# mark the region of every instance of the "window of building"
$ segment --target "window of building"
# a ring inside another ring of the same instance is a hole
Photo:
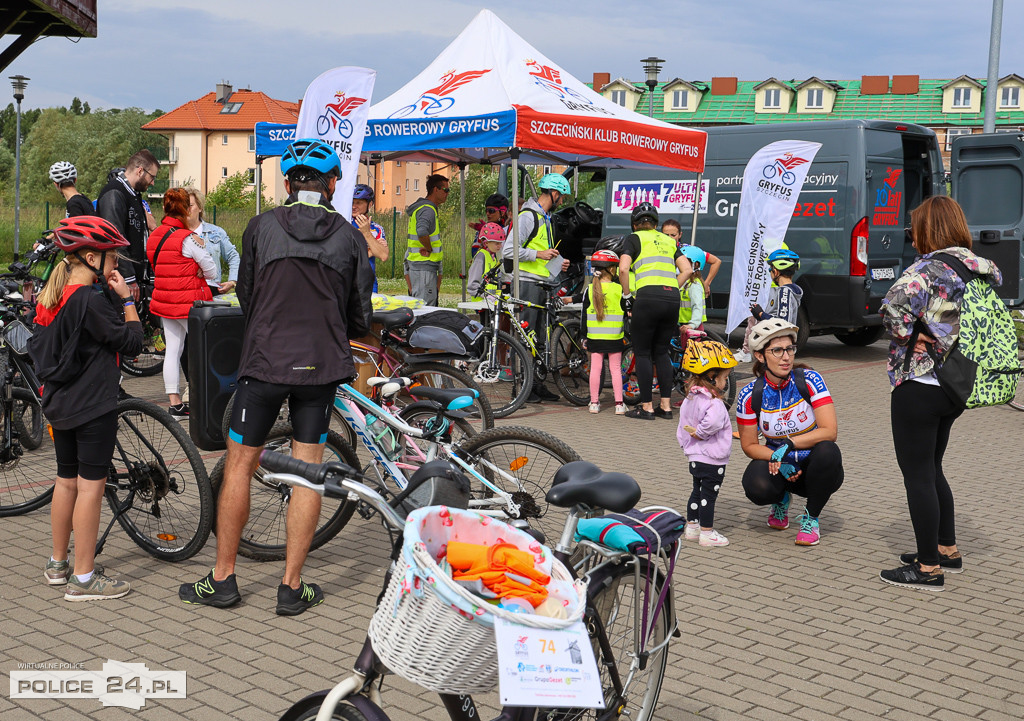
[[[229,137],[227,134],[223,134],[222,137],[222,145],[227,145],[228,143]]]
[[[1020,87],[1008,87],[1010,86],[1001,88],[1000,99],[1000,106],[1006,108],[1016,108],[1020,106]]]
[[[400,161],[396,161],[395,164],[396,167],[401,167],[402,162]]]
[[[419,191],[419,179],[414,179],[413,182],[413,190],[415,191]]]
[[[255,152],[256,146],[256,140],[254,134],[248,134],[248,152]]]
[[[395,195],[397,196],[401,195],[401,186],[400,184],[396,184],[395,191]]]
[[[672,96],[672,108],[686,108],[688,104],[688,90],[674,90]]]
[[[973,131],[969,128],[948,128],[946,131],[946,138],[945,147],[946,151],[951,151],[953,141],[956,137],[966,135],[971,135]]]
[[[546,175],[552,172],[551,167],[550,165],[545,165],[543,166],[542,167],[543,175]]]
[[[255,185],[255,168],[248,168],[246,173],[247,181],[247,185]]]
[[[613,90],[611,93],[611,101],[614,103],[624,107],[626,104],[626,90]]]
[[[409,190],[409,179],[406,179],[405,182],[405,189],[407,193]]]
[[[1024,128],[1019,126],[1015,127],[996,128],[994,133],[1020,133],[1024,132]]]
[[[810,109],[818,109],[823,108],[823,88],[808,88],[806,94],[806,107]]]
[[[230,103],[225,103],[220,111],[221,114],[237,114],[244,103],[238,102],[228,102]]]
[[[781,91],[777,88],[772,89],[766,89],[764,92],[764,108],[780,108],[781,102]]]
[[[952,106],[955,108],[966,108],[971,106],[971,94],[972,88],[968,87],[964,87],[962,88],[955,88],[953,92],[953,102]]]
[[[226,167],[222,167],[221,173],[221,177],[223,178],[227,178],[228,176],[228,170]]]

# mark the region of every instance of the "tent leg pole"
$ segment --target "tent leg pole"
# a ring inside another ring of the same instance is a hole
[[[258,216],[261,212],[262,188],[262,157],[258,157],[256,160],[255,180],[256,190],[256,213]]]
[[[702,173],[698,173],[697,176],[695,186],[694,207],[693,212],[691,230],[690,245],[696,245],[695,241],[698,219],[698,215],[700,203],[700,194],[702,187]]]
[[[512,227],[511,231],[513,240],[512,248],[513,268],[513,294],[516,299],[520,298],[519,255],[518,225],[519,207],[519,186],[518,163],[519,152],[518,148],[513,148],[510,153],[512,161],[511,169],[512,177]]]
[[[467,299],[467,260],[466,256],[467,252],[466,213],[465,172],[466,162],[459,162],[460,184],[461,227],[461,285],[462,289],[461,298],[464,303]]]

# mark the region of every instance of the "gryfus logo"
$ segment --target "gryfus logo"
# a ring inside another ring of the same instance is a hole
[[[368,101],[364,98],[356,97],[347,97],[345,92],[339,90],[335,95],[335,102],[326,104],[324,109],[324,113],[317,118],[317,135],[324,136],[333,127],[337,129],[338,133],[345,138],[351,137],[353,130],[353,124],[345,117]]]
[[[794,156],[792,153],[786,153],[781,158],[777,158],[774,162],[764,167],[762,172],[765,179],[771,180],[779,176],[782,183],[787,186],[792,186],[796,180],[796,175],[792,169],[808,162],[806,159]]]
[[[492,69],[474,70],[457,73],[453,68],[440,77],[438,85],[426,91],[414,102],[397,110],[390,115],[389,119],[400,119],[415,114],[426,116],[434,116],[446,111],[455,104],[455,99],[449,96],[456,90],[489,73]]]

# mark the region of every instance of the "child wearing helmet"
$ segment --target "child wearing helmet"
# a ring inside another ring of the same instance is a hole
[[[583,307],[581,333],[585,337],[584,346],[590,355],[590,395],[589,412],[597,414],[600,410],[600,394],[604,360],[607,355],[615,402],[615,415],[625,415],[626,409],[623,399],[623,382],[621,370],[622,351],[625,345],[624,323],[625,317],[622,301],[622,289],[616,278],[620,257],[611,250],[596,250],[590,258],[594,273],[590,287],[584,292],[582,300]]]
[[[492,292],[497,292],[497,283],[490,281],[484,283],[484,277],[500,265],[500,251],[506,237],[505,231],[498,223],[490,222],[482,226],[479,233],[479,238],[484,244],[483,250],[475,255],[467,273],[467,290],[474,296],[480,294],[481,289],[486,289]]]
[[[691,331],[698,331],[703,329],[703,324],[707,319],[705,297],[706,297],[702,274],[707,262],[707,253],[693,245],[684,245],[680,247],[683,255],[690,260],[693,267],[693,275],[679,287],[681,300],[679,314],[679,324],[683,327],[681,336],[685,342],[687,328]]]
[[[744,337],[741,352],[737,353],[738,360],[745,362],[752,360],[750,349],[750,335],[756,323],[771,318],[779,318],[796,326],[800,304],[802,300],[803,289],[793,282],[793,276],[799,268],[800,256],[783,244],[781,248],[769,254],[767,259],[772,285],[766,310],[756,304],[751,307],[751,314]]]
[[[354,189],[352,205],[353,223],[362,234],[367,244],[370,268],[373,272],[372,292],[376,293],[378,289],[375,264],[376,260],[387,261],[389,257],[389,249],[383,227],[372,221],[369,214],[375,195],[373,189],[369,186],[361,183],[356,185]]]
[[[38,320],[42,326],[29,341],[29,354],[43,383],[42,410],[52,430],[57,472],[51,506],[52,553],[43,571],[48,585],[65,586],[65,599],[72,602],[124,597],[130,590],[129,582],[110,579],[93,566],[102,501],[117,430],[117,403],[120,378],[118,354],[137,355],[143,347],[143,330],[128,286],[117,270],[117,250],[130,244],[113,225],[101,217],[85,215],[62,219],[53,233],[55,245],[67,254],[55,268],[40,296]],[[68,554],[72,532],[75,543],[74,567],[69,563]]]
[[[687,504],[685,538],[699,541],[699,545],[706,547],[717,547],[729,545],[728,539],[714,529],[714,508],[724,475],[731,448],[731,424],[728,410],[722,398],[732,368],[737,365],[737,361],[727,347],[716,341],[699,339],[689,341],[682,360],[683,367],[691,374],[686,384],[686,395],[681,406],[677,438],[688,460],[693,483],[692,490]]]

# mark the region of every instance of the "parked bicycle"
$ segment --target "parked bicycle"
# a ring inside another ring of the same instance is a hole
[[[162,372],[164,360],[165,343],[160,319],[151,313],[150,306],[154,283],[147,270],[147,277],[139,282],[140,296],[136,304],[138,313],[143,326],[143,348],[139,355],[131,358],[122,356],[120,360],[120,368],[125,375],[137,377],[146,377],[156,375]]]
[[[678,627],[672,589],[672,573],[678,553],[678,540],[648,555],[639,555],[587,540],[573,541],[579,519],[606,509],[621,513],[633,507],[640,498],[640,488],[631,477],[616,473],[604,473],[591,464],[580,462],[561,467],[546,500],[569,510],[553,555],[587,585],[584,621],[597,662],[605,710],[582,708],[541,709],[524,707],[505,707],[496,721],[607,719],[625,717],[639,721],[648,721],[653,717],[663,681],[670,642]],[[378,656],[368,633],[351,675],[331,689],[314,693],[294,704],[279,721],[302,721],[340,719],[348,721],[387,721],[381,694],[384,677],[389,672]],[[392,560],[399,559],[403,544],[404,520],[382,496],[361,481],[359,472],[339,464],[314,465],[266,452],[261,461],[276,482],[309,488],[327,497],[344,498],[354,496],[375,510],[393,536]],[[442,704],[453,721],[477,721],[480,714],[470,693],[438,692]],[[386,575],[379,608],[390,615],[394,610],[392,573],[396,570],[394,563]],[[461,659],[447,658],[442,647],[433,666],[457,669]],[[481,681],[468,671],[463,688],[479,689]]]
[[[623,389],[625,403],[632,406],[639,403],[640,396],[636,373],[636,362],[632,347],[628,346],[622,355],[622,371],[624,380]],[[683,368],[682,359],[684,350],[679,338],[675,337],[670,341],[669,355],[673,371],[673,390],[685,398],[686,384],[691,374]],[[737,388],[736,381],[730,373],[722,398],[727,407],[731,407],[736,398]],[[715,331],[703,330],[706,337],[727,346],[725,339]],[[655,370],[653,385],[655,392],[659,388]]]

